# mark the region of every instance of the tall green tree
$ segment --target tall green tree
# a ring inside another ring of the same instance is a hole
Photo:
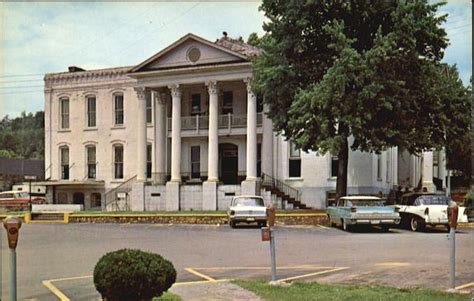
[[[0,122],[0,156],[13,158],[36,159],[44,159],[44,111],[40,111],[33,114],[23,112],[19,117],[11,119],[6,115]]]
[[[253,87],[257,92],[262,93],[275,129],[291,140],[304,151],[312,150],[322,154],[329,152],[338,156],[337,197],[347,194],[347,172],[349,148],[378,153],[390,147],[396,146],[414,153],[433,148],[440,148],[446,145],[448,136],[467,129],[449,117],[458,114],[458,107],[449,105],[453,94],[465,95],[463,89],[454,85],[446,85],[447,81],[453,82],[453,78],[443,76],[441,60],[448,42],[445,30],[441,26],[447,15],[437,16],[437,9],[441,4],[429,4],[425,1],[324,1],[264,0],[260,8],[268,19],[262,28],[267,32],[260,45],[264,52],[254,60],[253,67],[254,74]]]

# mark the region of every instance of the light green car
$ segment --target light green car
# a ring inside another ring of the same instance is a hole
[[[344,231],[348,231],[353,227],[357,225],[375,225],[380,226],[383,231],[388,231],[390,227],[400,223],[400,216],[396,208],[384,206],[384,202],[380,198],[372,196],[344,196],[346,197],[341,197],[335,205],[327,208],[327,213],[331,226],[340,225]]]

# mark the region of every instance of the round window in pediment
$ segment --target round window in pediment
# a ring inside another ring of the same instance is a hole
[[[200,59],[201,53],[199,49],[200,48],[195,47],[191,47],[187,52],[187,56],[188,60],[194,63],[198,61]]]

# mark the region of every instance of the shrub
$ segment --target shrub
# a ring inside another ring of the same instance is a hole
[[[154,297],[158,297],[164,292],[168,290],[176,280],[176,271],[171,262],[159,255],[135,249],[123,249],[105,254],[97,263],[94,269],[93,279],[96,288],[103,298],[109,301],[129,301],[150,300]]]
[[[473,206],[474,200],[474,191],[472,190],[471,190],[465,195],[464,204],[466,206]]]

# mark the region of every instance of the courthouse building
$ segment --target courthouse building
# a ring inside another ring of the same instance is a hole
[[[272,121],[266,117],[262,97],[253,93],[250,81],[252,77],[251,58],[259,54],[259,49],[225,36],[212,42],[192,34],[188,34],[138,65],[95,70],[84,70],[79,67],[70,67],[68,72],[52,73],[45,75],[45,177],[47,181],[49,202],[60,204],[84,204],[85,209],[120,210],[226,210],[233,195],[263,195],[267,202],[273,201],[286,208],[325,208],[336,187],[337,157],[303,152],[273,130]],[[349,152],[348,181],[348,192],[352,194],[385,194],[397,186],[414,187],[421,183],[430,190],[436,189],[432,178],[441,190],[445,179],[444,159],[439,153],[427,152],[419,157],[392,148],[379,155],[354,151]]]

